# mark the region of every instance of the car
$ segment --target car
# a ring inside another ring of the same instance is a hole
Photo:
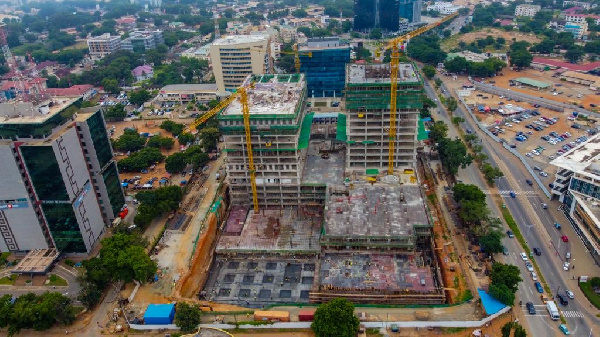
[[[526,178],[526,183],[530,186],[534,185],[533,184],[533,182],[531,180],[527,179]]]
[[[548,205],[544,203],[542,203],[542,208],[546,210],[547,208],[548,210]]]
[[[570,268],[570,263],[568,262],[564,262],[563,265],[563,270],[568,271]]]
[[[507,247],[503,246],[502,247],[502,251],[503,255],[509,255],[509,251],[508,251]]]
[[[532,154],[528,152],[527,154],[526,152],[526,156],[529,157],[533,157],[533,155]]]
[[[561,240],[566,243],[569,242],[568,236],[564,235],[562,237],[561,235]]]
[[[526,267],[529,272],[533,272],[534,270],[534,269],[531,263],[528,262],[524,265],[526,265]]]
[[[521,252],[520,255],[523,261],[528,261],[528,258],[526,253],[525,252]]]
[[[535,272],[531,272],[531,276],[533,281],[537,281],[538,279],[537,274]]]
[[[391,324],[390,328],[392,332],[399,332],[399,328],[397,324]]]
[[[516,196],[515,192],[514,191],[510,191],[509,194],[511,197],[511,198],[515,198]]]
[[[507,230],[507,231],[506,233],[509,238],[514,238],[514,234],[511,230]]]
[[[557,294],[557,296],[556,297],[560,300],[558,301],[562,304],[560,305],[566,305],[564,306],[568,305],[568,301],[566,297],[567,296],[565,296],[561,294]]]
[[[538,248],[533,248],[533,251],[536,256],[541,256],[542,254],[540,249]]]
[[[572,253],[568,252],[566,254],[566,258],[568,261],[571,257],[571,254]]]
[[[554,227],[559,230],[561,229],[561,225],[558,223],[554,223]]]
[[[544,177],[548,177],[548,174],[546,172],[542,171],[541,170],[540,175]]]
[[[574,299],[574,293],[570,290],[566,289],[568,290],[565,290],[565,293],[568,298],[573,299]]]
[[[565,324],[561,324],[560,326],[559,324],[559,329],[566,335],[570,335],[570,332]]]
[[[538,293],[543,293],[543,288],[540,282],[535,282],[534,284]]]
[[[531,313],[532,315],[536,314],[536,311],[534,306],[532,302],[528,302],[527,301],[526,306],[530,315]]]
[[[513,125],[509,123],[505,123],[505,126],[510,127],[514,126]]]

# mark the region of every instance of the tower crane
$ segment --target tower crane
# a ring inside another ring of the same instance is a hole
[[[301,73],[300,72],[301,63],[299,57],[299,52],[298,45],[297,42],[294,46],[293,51],[282,51],[279,53],[284,54],[293,54],[294,56],[294,63],[295,69],[297,74]],[[306,52],[307,57],[312,57],[312,52]]]
[[[250,112],[247,91],[248,88],[252,89],[254,87],[254,83],[252,83],[247,87],[243,85],[228,97],[212,109],[211,109],[199,117],[186,128],[184,132],[190,133],[198,127],[227,107],[231,102],[239,97],[241,103],[245,135],[246,149],[248,156],[248,160],[251,188],[252,192],[253,208],[256,214],[259,210],[256,182],[256,170],[254,164],[253,152],[251,139],[250,120]]]
[[[391,92],[390,101],[390,117],[389,140],[388,174],[392,176],[394,165],[394,151],[396,134],[397,92],[397,85],[399,65],[400,49],[404,49],[404,43],[409,41],[411,38],[422,34],[459,15],[459,13],[457,12],[443,18],[439,21],[419,28],[413,31],[389,40],[385,48],[386,49],[392,49],[390,67],[391,74],[390,75],[390,88]]]

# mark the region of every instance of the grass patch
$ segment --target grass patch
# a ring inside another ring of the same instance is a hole
[[[15,282],[17,278],[17,275],[11,275],[1,278],[0,279],[0,285],[14,285]]]
[[[435,193],[428,195],[427,197],[429,200],[431,204],[435,205],[437,201],[437,197]]]
[[[442,328],[442,331],[445,333],[450,334],[457,333],[461,332],[466,331],[466,328],[458,327],[452,327],[448,328]]]
[[[472,299],[473,299],[473,297],[472,293],[470,289],[467,289],[461,296],[460,302],[466,302]]]
[[[367,328],[366,331],[365,330],[367,336],[374,336],[378,337],[379,336],[383,336],[379,331],[381,330],[378,328]]]
[[[238,321],[237,324],[238,326],[245,325],[259,326],[266,325],[271,325],[275,323],[271,321]]]
[[[54,274],[51,274],[48,279],[50,281],[44,285],[51,286],[68,286],[68,285],[67,281],[62,278],[61,277]]]
[[[582,291],[591,304],[595,306],[598,309],[600,309],[600,295],[594,292],[593,288],[589,282],[578,282],[579,286]]]

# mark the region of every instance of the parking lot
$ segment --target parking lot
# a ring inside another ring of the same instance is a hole
[[[558,112],[547,109],[525,102],[515,101],[508,98],[474,90],[470,96],[464,97],[467,104],[471,105],[477,117],[489,130],[518,151],[525,157],[531,167],[539,174],[539,178],[548,186],[553,182],[556,169],[549,162],[584,141],[592,134],[598,131],[594,127],[595,120],[581,116],[574,116],[572,111]]]

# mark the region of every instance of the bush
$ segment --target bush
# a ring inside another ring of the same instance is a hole
[[[582,282],[578,283],[580,288],[586,297],[592,305],[593,305],[598,309],[600,309],[600,295],[595,292],[591,281],[587,281],[589,282]]]

